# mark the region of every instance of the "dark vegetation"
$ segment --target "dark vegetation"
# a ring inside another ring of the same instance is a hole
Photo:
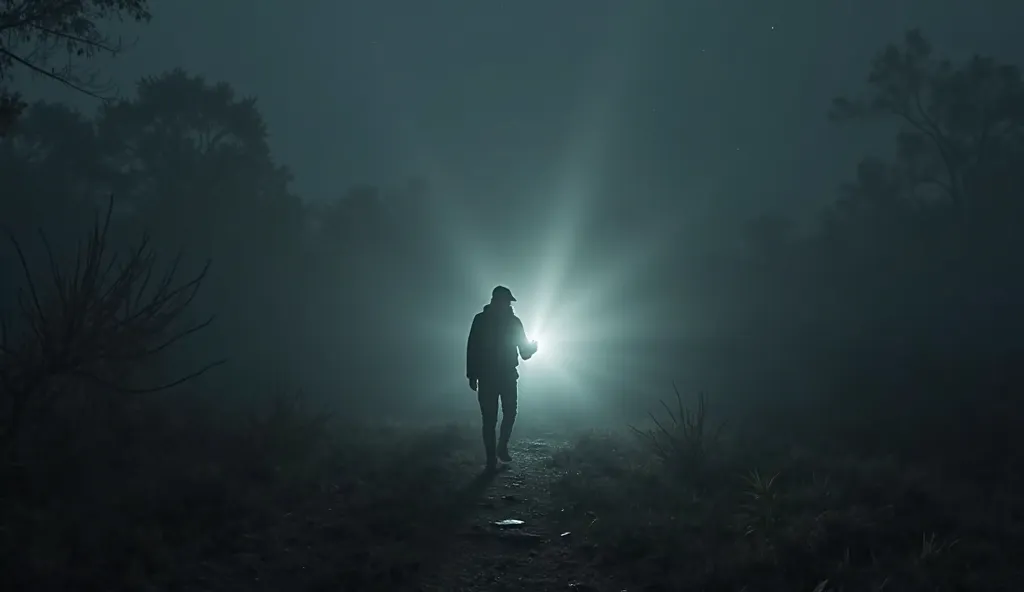
[[[429,248],[430,189],[420,180],[389,189],[359,186],[328,204],[308,204],[289,190],[290,172],[274,161],[256,101],[237,97],[231,87],[174,70],[140,81],[131,97],[105,100],[92,116],[52,102],[26,105],[10,86],[13,72],[33,70],[103,98],[96,76],[80,70],[92,54],[114,51],[97,25],[108,16],[146,20],[146,2],[13,2],[0,10],[0,219],[10,238],[0,262],[4,330],[0,350],[0,572],[17,590],[210,589],[385,589],[412,582],[423,567],[410,549],[466,501],[446,489],[475,458],[459,455],[476,441],[459,429],[435,431],[368,424],[366,418],[403,400],[384,378],[400,359],[421,360],[427,338],[408,338],[427,309],[441,309],[455,267]],[[1024,579],[1018,558],[1024,556],[1020,374],[1024,246],[1024,89],[1018,69],[980,56],[959,64],[938,60],[918,32],[878,55],[862,99],[836,100],[833,116],[844,123],[876,118],[895,124],[896,150],[889,158],[867,158],[813,230],[799,234],[783,216],[765,215],[747,225],[747,246],[685,273],[729,338],[718,344],[739,387],[692,401],[682,396],[653,409],[654,425],[588,436],[550,461],[563,476],[552,484],[557,513],[587,561],[656,590],[1003,590]],[[381,307],[380,294],[400,293],[410,285],[431,286],[413,308]],[[713,415],[730,395],[750,410],[719,417]],[[325,407],[322,392],[372,392]],[[54,50],[67,47],[79,62],[53,67]]]
[[[1024,90],[1018,68],[978,56],[958,65],[936,59],[920,33],[910,31],[902,44],[888,47],[874,61],[864,98],[835,100],[833,117],[845,122],[884,116],[899,124],[894,157],[867,159],[815,231],[799,237],[783,219],[766,216],[751,224],[751,248],[741,263],[723,264],[722,304],[752,339],[747,349],[768,359],[734,367],[738,374],[771,364],[792,382],[760,383],[760,400],[723,430],[712,415],[716,398],[675,396],[653,411],[651,428],[636,426],[633,437],[591,435],[555,460],[565,473],[556,494],[570,508],[565,527],[587,533],[586,548],[595,561],[622,569],[659,590],[1008,590],[1024,578],[1020,562],[1024,529],[1022,470],[1020,342],[1024,239],[1021,233],[1024,150]]]
[[[977,56],[957,65],[937,58],[919,33],[910,32],[902,44],[887,47],[872,64],[868,91],[861,100],[835,100],[833,116],[847,122],[870,116],[893,117],[900,126],[892,160],[866,159],[817,232],[805,237],[764,239],[760,254],[785,253],[786,270],[767,258],[758,263],[761,273],[777,273],[791,280],[764,284],[772,294],[764,303],[789,302],[789,309],[766,317],[794,321],[775,330],[801,344],[803,363],[830,377],[819,397],[817,438],[834,440],[839,447],[875,445],[874,453],[899,450],[917,460],[943,458],[949,467],[977,479],[1015,479],[1020,465],[1020,439],[1015,437],[1021,416],[1019,390],[1022,313],[1018,303],[1024,289],[1021,225],[1024,208],[1018,199],[1024,182],[1021,125],[1024,114],[1024,90],[1018,68]],[[788,408],[789,417],[806,416]]]

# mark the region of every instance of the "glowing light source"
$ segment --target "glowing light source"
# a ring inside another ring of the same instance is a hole
[[[530,360],[550,360],[552,357],[552,348],[555,344],[551,334],[540,330],[528,333],[528,338],[538,346]]]
[[[531,336],[531,341],[535,344],[536,349],[531,359],[539,359],[543,358],[543,354],[545,347],[547,344],[542,334],[535,334]]]

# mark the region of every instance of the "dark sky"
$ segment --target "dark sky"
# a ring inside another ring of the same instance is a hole
[[[178,66],[234,85],[243,94],[258,96],[278,158],[296,171],[298,192],[309,198],[332,197],[354,182],[390,183],[410,174],[423,175],[444,192],[484,204],[497,197],[534,205],[564,191],[586,192],[591,200],[613,196],[660,210],[672,203],[697,216],[711,205],[730,216],[739,208],[784,206],[828,196],[866,150],[871,133],[832,126],[825,117],[830,99],[839,92],[861,90],[871,56],[909,27],[920,26],[940,51],[961,54],[977,51],[1023,61],[1024,2],[1017,0],[530,0],[392,0],[360,1],[181,0],[155,4],[153,23],[139,30],[137,45],[106,68],[129,91],[131,80]]]

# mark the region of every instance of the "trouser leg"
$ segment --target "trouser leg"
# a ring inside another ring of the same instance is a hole
[[[500,399],[502,412],[502,416],[498,446],[499,450],[507,452],[507,448],[513,429],[517,414],[517,383],[514,379],[504,384],[500,394]]]
[[[495,431],[497,423],[497,419],[499,402],[499,393],[493,386],[480,383],[478,390],[478,399],[480,406],[482,418],[482,434],[485,451],[488,463],[493,463],[496,458],[496,436]]]

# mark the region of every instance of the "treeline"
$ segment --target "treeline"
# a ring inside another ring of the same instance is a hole
[[[270,373],[287,373],[289,352],[301,353],[294,362],[324,363],[341,347],[371,346],[375,340],[360,329],[386,330],[389,323],[372,323],[380,295],[392,294],[419,272],[440,272],[422,245],[421,209],[427,207],[428,187],[415,180],[387,190],[368,187],[340,190],[336,202],[309,205],[290,191],[291,173],[272,158],[265,125],[254,99],[238,98],[228,84],[212,84],[179,70],[140,81],[134,98],[104,105],[92,118],[60,104],[42,103],[30,105],[0,144],[0,174],[4,186],[0,220],[29,246],[37,228],[45,229],[56,251],[67,258],[95,215],[113,195],[115,206],[112,235],[127,247],[144,228],[163,252],[183,252],[186,266],[213,260],[213,269],[196,304],[196,314],[216,313],[218,320],[203,334],[204,355],[221,355],[230,347],[232,358],[275,363]],[[5,258],[4,285],[16,284],[12,258]],[[323,360],[307,360],[317,352],[328,352]]]
[[[664,299],[665,315],[673,315],[682,292],[722,329],[699,346],[703,361],[715,361],[747,388],[810,393],[851,391],[858,399],[897,388],[924,391],[953,387],[968,391],[1012,383],[1022,326],[1022,221],[1024,89],[1018,68],[979,56],[958,64],[936,57],[920,33],[912,30],[901,43],[885,48],[871,65],[866,90],[856,98],[835,100],[831,116],[844,124],[886,118],[895,125],[893,156],[865,159],[811,232],[798,232],[786,218],[766,215],[747,223],[745,249],[692,269]],[[324,379],[323,386],[373,389],[401,363],[410,376],[435,366],[429,332],[422,330],[424,311],[446,311],[444,286],[461,285],[458,268],[433,248],[443,230],[425,223],[434,207],[426,182],[410,181],[392,188],[340,187],[336,201],[312,204],[291,192],[291,173],[273,159],[264,122],[255,99],[238,97],[231,87],[176,70],[140,81],[132,98],[106,103],[91,117],[59,104],[29,105],[0,142],[1,220],[21,237],[42,226],[66,257],[86,224],[112,194],[115,199],[114,237],[126,246],[141,228],[150,230],[161,250],[184,252],[191,271],[210,258],[214,264],[194,314],[217,314],[217,321],[187,349],[190,364],[228,355],[251,381]],[[3,285],[15,285],[18,271],[12,257],[3,258]]]
[[[1006,448],[1005,436],[1015,433],[1022,409],[1019,393],[1024,376],[1018,362],[1024,352],[1020,337],[1024,324],[1024,200],[1024,89],[1019,68],[979,55],[957,64],[937,57],[919,31],[909,31],[902,43],[886,46],[871,64],[866,90],[854,98],[835,99],[831,117],[848,125],[875,119],[891,122],[896,133],[891,158],[866,158],[811,232],[797,233],[794,222],[767,215],[749,224],[746,257],[714,266],[717,311],[732,342],[746,342],[733,372],[757,376],[762,406],[784,415],[810,416],[838,441],[837,423],[858,424],[860,442],[890,443],[870,434],[898,432],[927,446],[922,421],[942,432],[935,437],[971,447]]]

